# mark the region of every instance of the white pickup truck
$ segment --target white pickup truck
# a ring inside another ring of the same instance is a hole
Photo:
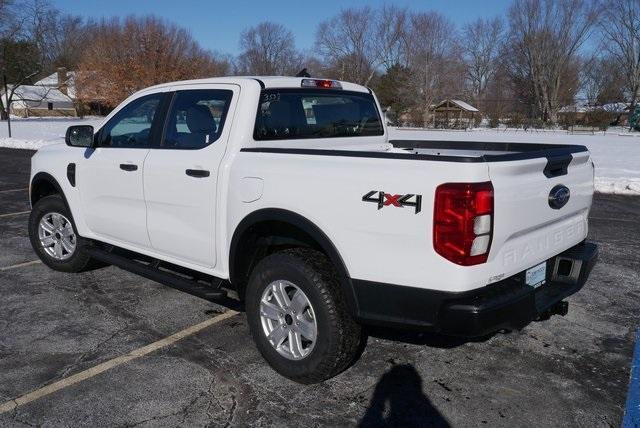
[[[593,190],[593,164],[585,146],[390,140],[378,102],[369,88],[341,81],[286,77],[229,77],[161,84],[134,94],[111,113],[95,131],[91,126],[70,126],[65,144],[46,146],[32,157],[29,233],[33,247],[43,262],[54,269],[73,273],[108,263],[213,301],[242,302],[254,340],[265,359],[282,375],[303,383],[319,382],[335,375],[353,363],[365,341],[363,324],[407,327],[453,335],[482,336],[501,330],[521,328],[532,321],[567,312],[565,298],[582,288],[597,258],[597,246],[585,241]]]

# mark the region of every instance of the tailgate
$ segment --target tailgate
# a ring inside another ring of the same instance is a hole
[[[494,222],[493,237],[489,257],[491,277],[488,282],[493,282],[533,266],[575,245],[585,239],[587,234],[587,220],[593,193],[593,167],[588,151],[554,156],[551,149],[549,157],[488,163],[489,173],[494,189]],[[563,204],[563,194],[569,189],[569,199]]]

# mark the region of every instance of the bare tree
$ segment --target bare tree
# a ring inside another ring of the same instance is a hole
[[[385,5],[375,15],[374,29],[375,29],[373,41],[377,57],[374,62],[376,66],[383,66],[386,71],[398,65],[407,66],[406,44],[407,30],[409,23],[410,15],[407,9]]]
[[[238,71],[242,73],[260,75],[283,75],[294,74],[302,68],[302,56],[296,50],[293,34],[282,25],[267,21],[261,23],[242,32],[240,43],[242,51],[238,59]]]
[[[0,73],[2,77],[2,85],[0,101],[1,108],[0,113],[1,119],[7,120],[8,134],[11,138],[10,110],[15,96],[20,87],[25,84],[30,82],[40,71],[40,65],[38,61],[38,52],[37,47],[33,43],[23,40],[13,40],[6,38],[0,40]]]
[[[558,111],[560,107],[560,95],[563,83],[562,78],[570,65],[575,59],[581,46],[588,37],[598,17],[597,1],[593,0],[515,0],[509,10],[509,45],[512,50],[509,55],[511,69],[516,79],[529,84],[537,107],[543,120],[556,123]]]
[[[347,79],[365,85],[369,83],[375,70],[376,62],[376,56],[374,40],[374,29],[375,11],[369,7],[365,7],[358,9],[345,9],[331,19],[320,23],[316,32],[316,48],[325,61],[335,69],[338,77],[342,80]]]
[[[10,0],[0,0],[0,38],[5,40],[10,32],[10,25],[13,21],[13,11],[11,7],[12,3]],[[0,96],[0,120],[4,120],[8,115],[5,109],[6,99],[2,96]],[[6,68],[5,58],[0,58],[0,67],[3,72]],[[8,89],[3,86],[0,89],[0,95]],[[3,73],[3,81],[6,74],[7,73]],[[5,85],[4,82],[0,82],[0,85]]]
[[[485,97],[488,84],[495,74],[496,70],[499,65],[498,59],[503,40],[503,23],[501,18],[497,17],[492,19],[479,19],[472,23],[466,25],[463,30],[462,37],[462,44],[467,78],[469,82],[472,95],[475,99],[477,106],[481,107],[481,100]]]
[[[0,72],[4,95],[0,104],[0,115],[2,119],[7,119],[7,125],[11,136],[10,119],[9,112],[15,95],[22,93],[19,89],[22,85],[30,83],[45,69],[42,52],[38,41],[45,39],[44,33],[39,26],[35,26],[34,22],[39,22],[40,16],[47,15],[53,10],[45,0],[0,0],[0,47]]]
[[[24,19],[21,9],[22,3],[18,0],[0,0],[0,37],[4,39],[9,39],[14,40],[20,37]]]
[[[10,30],[14,21],[14,12],[12,6],[14,1],[10,0],[0,0],[0,37],[6,37]]]
[[[20,28],[20,37],[28,40],[35,44],[39,53],[39,62],[42,66],[43,71],[49,71],[53,62],[54,51],[51,47],[52,40],[56,35],[59,30],[58,25],[58,19],[61,13],[51,5],[50,0],[17,0],[16,4],[19,10]]]
[[[589,104],[593,105],[617,102],[624,100],[624,90],[626,83],[625,77],[622,73],[616,60],[608,55],[601,57],[593,56],[583,60],[580,72],[580,78],[581,88]]]
[[[497,127],[504,118],[510,113],[518,112],[520,115],[522,107],[516,98],[515,87],[512,77],[509,73],[505,64],[505,58],[499,54],[497,61],[496,69],[491,79],[489,79],[486,89],[482,112],[488,119],[490,127]]]
[[[637,103],[640,91],[640,0],[611,0],[608,6],[603,12],[603,16],[600,27],[603,38],[603,47],[615,61],[624,74],[629,100],[632,112]]]
[[[151,16],[145,17],[129,17],[122,21],[118,19],[100,22],[91,29],[83,59],[79,67],[76,79],[77,95],[82,102],[99,101],[109,106],[114,106],[130,95],[138,90],[152,85],[175,80],[190,79],[223,75],[228,72],[229,64],[225,61],[217,59],[209,52],[202,49],[185,29]]]
[[[330,19],[320,23],[316,32],[316,49],[330,69],[332,75],[343,80],[348,80],[365,85],[370,83],[378,70],[382,67],[387,70],[399,63],[406,63],[404,40],[408,16],[406,9],[390,6],[384,6],[379,11],[368,7],[344,9],[337,15]]]
[[[21,89],[22,85],[32,83],[40,77],[50,74],[57,67],[62,66],[73,70],[79,62],[86,39],[86,27],[81,18],[62,14],[47,0],[0,0],[0,40],[2,47],[0,54],[0,73],[6,82],[5,95],[0,102],[0,117],[8,119],[8,127],[10,128],[9,106],[15,101],[21,101],[26,104],[42,102],[53,88]],[[18,50],[12,48],[20,46]]]
[[[452,22],[437,12],[428,12],[411,15],[410,26],[404,42],[410,70],[412,75],[411,82],[413,86],[412,96],[417,99],[416,105],[423,118],[424,126],[428,123],[431,105],[441,97],[458,91],[463,81],[461,63],[461,54],[455,28]]]
[[[44,73],[50,73],[54,69],[61,66],[71,69],[75,68],[79,62],[85,42],[87,27],[81,17],[63,14],[52,6],[50,0],[11,0],[14,5],[14,31],[16,38],[28,40],[37,46],[39,53],[39,62]]]
[[[84,50],[86,46],[86,39],[89,28],[81,17],[70,15],[56,15],[55,31],[48,35],[47,45],[50,68],[64,67],[70,70],[75,70],[81,61]]]

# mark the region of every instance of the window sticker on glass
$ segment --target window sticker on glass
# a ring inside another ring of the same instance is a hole
[[[265,102],[276,101],[280,100],[280,93],[272,93],[264,92],[262,95],[262,102]]]

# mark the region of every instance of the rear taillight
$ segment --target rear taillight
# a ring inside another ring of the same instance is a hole
[[[493,187],[490,181],[482,183],[446,183],[437,187],[435,195],[433,241],[435,251],[447,259],[457,264],[467,266],[486,263],[491,243],[493,227]]]

